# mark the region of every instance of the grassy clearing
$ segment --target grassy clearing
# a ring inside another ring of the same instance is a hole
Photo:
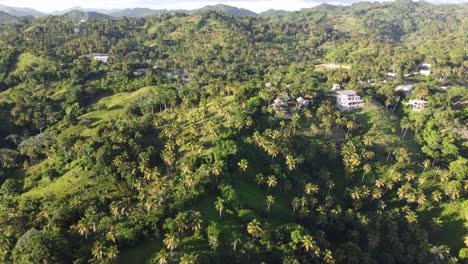
[[[90,136],[95,134],[97,126],[101,123],[111,119],[117,118],[125,111],[125,106],[146,95],[152,93],[152,87],[145,87],[133,92],[125,92],[102,98],[94,105],[98,110],[90,112],[78,117],[78,125],[69,127],[63,131],[63,124],[58,124],[58,129],[62,131],[62,136],[73,135]],[[90,124],[85,126],[82,122],[86,120],[90,121]]]
[[[322,63],[324,64],[315,65],[315,70],[319,72],[324,72],[328,70],[332,70],[341,69],[350,70],[351,68],[351,66],[349,65],[338,64],[330,63]]]
[[[23,194],[23,197],[44,197],[48,195],[52,195],[59,198],[63,197],[68,194],[80,192],[85,186],[91,186],[95,185],[95,181],[91,172],[83,172],[77,167],[71,169],[66,173],[62,176],[50,182],[46,183],[34,188],[27,192]]]
[[[444,203],[435,208],[424,208],[419,211],[419,215],[422,221],[430,226],[434,218],[438,218],[443,221],[441,227],[429,229],[429,239],[432,243],[448,245],[451,249],[453,254],[458,254],[458,252],[464,245],[463,241],[465,236],[468,236],[468,200],[456,203]]]

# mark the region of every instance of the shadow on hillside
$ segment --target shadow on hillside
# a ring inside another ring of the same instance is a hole
[[[457,255],[459,250],[463,247],[464,243],[464,235],[466,234],[466,230],[464,226],[464,222],[455,212],[448,214],[443,214],[444,208],[438,207],[440,208],[435,208],[422,212],[421,213],[422,222],[428,223],[426,230],[428,231],[429,241],[433,244],[437,245],[441,244],[448,245],[451,249],[451,253]],[[438,217],[443,222],[441,226],[435,227],[434,228],[433,219]]]

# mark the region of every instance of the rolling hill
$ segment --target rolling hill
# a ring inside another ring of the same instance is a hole
[[[209,5],[199,9],[195,10],[194,10],[190,13],[196,13],[208,11],[214,11],[223,12],[231,15],[242,16],[254,16],[258,15],[254,12],[246,9],[220,4],[216,5]]]
[[[3,11],[0,11],[0,23],[5,23],[13,21],[17,19],[16,17],[10,14]]]
[[[78,20],[85,19],[108,19],[113,17],[111,16],[96,12],[88,12],[76,10],[73,10],[69,12],[61,16],[63,16],[68,17],[74,19],[80,19]]]
[[[9,14],[17,17],[32,16],[36,18],[40,17],[47,16],[47,14],[30,8],[26,8],[12,7],[0,4],[0,10]]]

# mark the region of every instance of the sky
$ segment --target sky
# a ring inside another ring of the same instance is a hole
[[[248,9],[258,13],[269,9],[292,10],[298,10],[302,8],[309,8],[324,2],[331,4],[350,4],[354,2],[358,2],[358,0],[190,0],[101,0],[0,0],[0,4],[17,7],[27,7],[35,9],[39,11],[46,12],[61,11],[72,7],[79,6],[84,8],[103,9],[118,9],[140,7],[144,7],[156,9],[196,9],[208,5],[212,5],[220,3]],[[467,3],[468,0],[425,0],[435,4],[443,3]],[[379,0],[382,1],[390,1],[388,0]]]

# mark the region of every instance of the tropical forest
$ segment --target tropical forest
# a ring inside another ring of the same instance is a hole
[[[433,4],[422,1],[398,0],[387,2],[362,2],[344,6],[325,4],[292,12],[272,10],[259,14],[243,9],[219,5],[192,11],[168,11],[137,15],[137,9],[119,16],[76,10],[60,15],[22,16],[0,11],[0,263],[14,264],[111,263],[129,264],[208,263],[340,263],[349,264],[372,263],[468,263],[468,4]]]

